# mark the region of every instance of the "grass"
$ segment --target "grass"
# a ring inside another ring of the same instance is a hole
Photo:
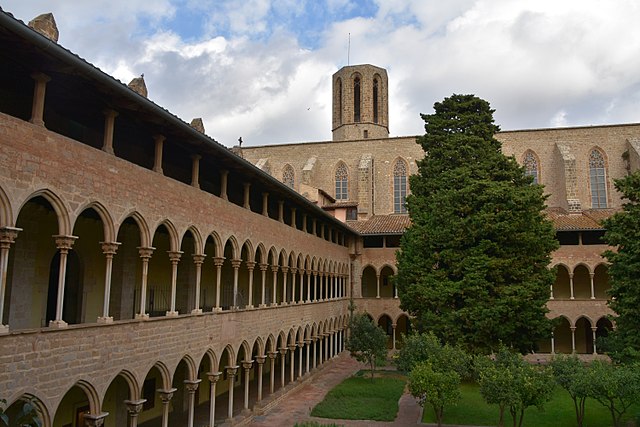
[[[372,382],[368,371],[360,371],[353,376],[346,379],[334,388],[326,395],[324,400],[314,407],[311,416],[334,419],[393,421],[396,417],[399,408],[398,402],[403,392],[406,379],[407,378],[395,372],[378,372]]]
[[[493,426],[497,425],[499,414],[497,405],[487,405],[480,394],[477,384],[462,384],[461,389],[462,396],[457,405],[445,407],[443,423],[452,424],[487,426]],[[567,392],[556,386],[552,400],[545,404],[543,412],[532,406],[526,410],[523,423],[524,427],[542,427],[573,426],[577,425],[573,403]],[[587,399],[584,425],[591,427],[611,427],[611,417],[607,409],[593,399]],[[423,422],[434,423],[435,419],[433,409],[426,405],[423,416]],[[632,406],[627,412],[627,417],[632,419],[640,415],[640,403]],[[507,408],[505,414],[505,425],[510,426],[512,421]]]

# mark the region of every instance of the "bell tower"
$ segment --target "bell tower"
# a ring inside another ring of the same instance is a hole
[[[388,138],[389,134],[388,113],[388,77],[385,69],[368,64],[343,67],[332,76],[333,97],[332,124],[333,141]]]

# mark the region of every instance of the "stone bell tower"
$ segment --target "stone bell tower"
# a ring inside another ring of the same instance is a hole
[[[386,70],[372,65],[360,65],[346,66],[342,68],[333,75],[333,102],[332,123],[333,141],[388,138],[389,134],[388,113],[388,79]]]

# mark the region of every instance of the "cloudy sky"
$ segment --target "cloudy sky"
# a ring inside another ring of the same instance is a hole
[[[229,147],[241,136],[247,145],[331,139],[331,75],[346,64],[370,63],[389,70],[390,135],[415,135],[424,132],[420,112],[431,112],[433,103],[453,93],[473,93],[489,101],[496,110],[496,120],[503,130],[530,128],[640,122],[640,2],[633,0],[211,0],[0,0],[1,8],[26,22],[41,13],[53,12],[59,28],[61,44],[123,82],[144,73],[150,99],[189,122],[194,117],[203,117],[207,134]],[[352,47],[348,58],[349,33]]]

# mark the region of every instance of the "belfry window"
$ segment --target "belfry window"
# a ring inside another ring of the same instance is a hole
[[[395,164],[393,172],[394,209],[394,213],[398,213],[402,214],[407,213],[406,205],[407,187],[407,167],[403,160],[398,160]]]
[[[294,171],[291,165],[286,165],[283,170],[283,177],[282,179],[283,183],[291,188],[294,188],[295,182],[295,178]]]
[[[523,165],[525,170],[525,175],[533,177],[533,184],[539,184],[539,176],[538,161],[534,153],[530,150],[525,153],[523,161]]]
[[[343,109],[342,102],[342,96],[343,98],[342,89],[342,81],[339,77],[337,81],[338,85],[338,123],[342,125],[342,107]]]
[[[354,98],[353,96],[354,104],[354,122],[361,122],[361,113],[360,109],[361,101],[361,89],[360,84],[361,82],[359,77],[354,78]]]
[[[601,208],[607,208],[606,179],[606,171],[604,158],[602,154],[599,150],[595,149],[591,151],[589,159],[590,183],[592,208],[596,209]]]
[[[378,96],[378,80],[374,78],[373,85],[373,119],[374,123],[378,123],[379,122],[379,118],[378,103],[379,105]]]
[[[335,196],[336,200],[348,200],[348,172],[345,163],[340,163],[336,169],[335,176]]]

